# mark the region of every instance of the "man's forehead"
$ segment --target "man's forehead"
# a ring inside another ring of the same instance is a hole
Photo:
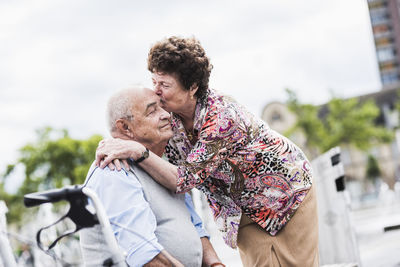
[[[156,104],[159,102],[159,98],[152,89],[144,88],[144,89],[137,93],[135,98],[136,100],[136,104],[133,106],[136,111],[140,112],[144,112],[150,106],[148,105]]]
[[[145,102],[149,102],[152,98],[152,100],[156,99],[157,100],[159,98],[155,92],[156,91],[146,88],[143,89],[143,94],[142,98]]]

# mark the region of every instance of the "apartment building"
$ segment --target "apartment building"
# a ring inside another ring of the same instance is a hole
[[[383,90],[387,89],[398,88],[400,84],[400,0],[368,0],[368,5],[372,31],[373,34],[379,71]]]

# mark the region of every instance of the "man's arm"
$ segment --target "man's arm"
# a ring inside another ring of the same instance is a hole
[[[226,266],[222,264],[222,263],[208,238],[209,237],[202,237],[201,239],[203,251],[203,255],[202,266],[204,267],[208,267],[212,265],[216,267],[218,266],[219,267]]]
[[[195,210],[191,196],[189,193],[185,193],[185,203],[187,208],[189,212],[191,217],[191,221],[195,228],[200,238],[203,237],[208,237],[209,239],[209,235],[207,232],[204,228],[202,220]]]

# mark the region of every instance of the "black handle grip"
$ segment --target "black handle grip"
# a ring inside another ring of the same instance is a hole
[[[70,186],[59,189],[55,189],[39,192],[32,193],[24,195],[24,205],[27,207],[31,207],[40,205],[44,203],[50,203],[57,202],[63,200],[68,200],[72,195],[79,194],[83,194],[82,191],[82,186],[74,185],[76,186]]]

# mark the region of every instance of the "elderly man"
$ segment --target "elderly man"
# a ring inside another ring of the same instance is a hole
[[[158,184],[143,170],[136,164],[148,156],[149,150],[158,155],[162,155],[168,140],[172,135],[169,114],[159,106],[159,99],[151,89],[137,87],[120,91],[112,96],[108,104],[108,119],[111,137],[138,141],[145,145],[147,149],[139,159],[119,171],[108,168],[102,169],[98,168],[93,165],[89,171],[85,184],[97,193],[104,206],[119,245],[126,254],[126,262],[131,266],[205,266],[213,266],[217,263],[222,265],[211,244],[202,226],[202,222],[195,212],[189,195],[176,195]],[[99,227],[82,230],[81,235],[81,244],[84,261],[87,266],[101,266],[108,255]]]

